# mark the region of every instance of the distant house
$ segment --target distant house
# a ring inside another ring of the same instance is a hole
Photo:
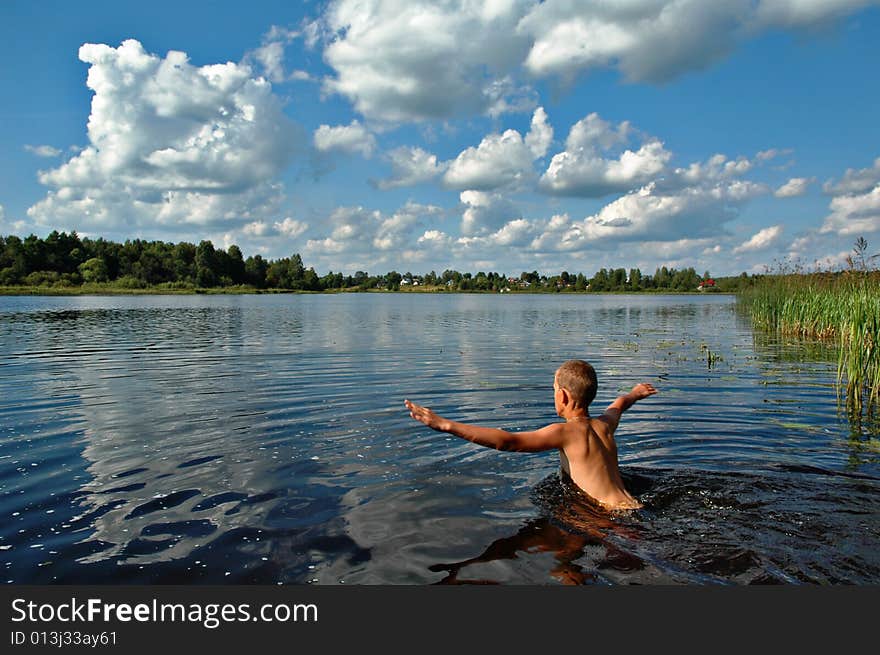
[[[709,288],[715,288],[716,286],[714,279],[708,278],[700,283],[696,290],[702,291]]]

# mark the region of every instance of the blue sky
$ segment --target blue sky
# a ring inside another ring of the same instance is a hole
[[[425,2],[381,1],[205,3],[31,2],[8,0],[0,6],[0,234],[43,235],[56,228],[113,239],[211,240],[219,247],[237,243],[247,255],[285,256],[298,251],[318,272],[484,270],[594,273],[599,267],[691,266],[717,275],[758,272],[780,260],[839,267],[860,235],[876,250],[880,240],[880,132],[877,127],[880,6],[867,0],[693,0]]]

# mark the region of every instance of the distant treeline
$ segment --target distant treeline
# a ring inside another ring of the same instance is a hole
[[[596,291],[600,292],[665,291],[693,291],[702,285],[704,290],[735,291],[754,284],[755,277],[743,273],[739,276],[712,279],[707,271],[701,276],[693,269],[657,268],[652,276],[636,268],[601,269],[592,276],[564,271],[558,275],[546,276],[534,271],[511,276],[494,272],[463,273],[453,270],[417,275],[392,271],[378,276],[360,270],[353,275],[330,272],[321,277],[312,267],[306,268],[299,254],[272,260],[264,259],[260,254],[244,258],[239,246],[233,245],[224,250],[205,240],[196,245],[187,242],[173,243],[135,239],[119,243],[102,239],[81,238],[75,233],[53,231],[44,240],[32,234],[24,239],[14,236],[0,237],[0,286],[52,287],[57,288],[91,285],[103,285],[126,289],[161,287],[174,289],[218,288],[244,286],[259,289],[303,290],[308,291],[422,288],[455,291]]]

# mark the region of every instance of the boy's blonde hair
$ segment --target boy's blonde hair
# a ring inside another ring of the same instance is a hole
[[[571,396],[576,407],[587,408],[595,398],[598,386],[597,376],[593,367],[587,362],[580,360],[568,360],[557,369],[555,378],[558,386],[567,390]]]

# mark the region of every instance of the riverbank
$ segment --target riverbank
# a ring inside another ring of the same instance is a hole
[[[168,285],[159,285],[142,288],[135,288],[119,286],[111,284],[87,284],[79,286],[0,286],[0,296],[75,296],[98,295],[159,295],[238,294],[274,293],[290,293],[285,290],[264,290],[246,286],[207,288],[187,287]]]
[[[512,289],[501,292],[488,290],[460,290],[439,286],[402,286],[398,289],[359,288],[333,289],[314,291],[271,288],[265,289],[244,285],[225,287],[200,287],[169,285],[158,285],[141,288],[125,287],[108,283],[104,284],[86,284],[79,286],[0,286],[0,296],[54,296],[133,295],[202,295],[283,294],[395,293],[422,294],[485,294],[504,295],[508,294],[521,295],[525,294],[556,295],[630,295],[634,294],[655,295],[693,295],[710,294],[731,295],[735,292],[709,291],[686,291],[667,289],[652,289],[617,291],[589,291],[534,289]]]

